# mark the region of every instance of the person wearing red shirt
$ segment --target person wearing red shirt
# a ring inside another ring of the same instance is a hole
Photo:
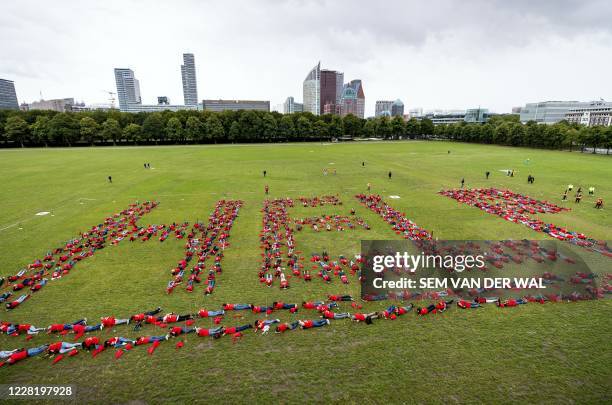
[[[248,329],[250,329],[254,326],[250,324],[234,327],[231,327],[227,328],[223,327],[223,331],[222,334],[223,336],[228,335],[233,335],[236,333],[238,333]]]
[[[328,295],[328,299],[332,301],[353,301],[353,298],[349,295]]]
[[[222,326],[210,329],[202,328],[195,328],[198,336],[203,337],[209,336],[214,338],[216,339],[221,337],[222,336],[223,328]]]
[[[325,326],[330,324],[330,320],[328,319],[323,319],[319,320],[298,320],[299,323],[302,329],[307,329],[320,327]]]
[[[322,315],[321,318],[328,319],[334,319],[334,320],[350,318],[351,317],[350,313],[347,312],[343,313],[336,313],[332,311],[328,310],[325,310]]]
[[[275,332],[276,333],[284,333],[285,331],[292,330],[296,329],[299,325],[299,321],[295,321],[291,323],[282,323],[278,326],[276,327]]]

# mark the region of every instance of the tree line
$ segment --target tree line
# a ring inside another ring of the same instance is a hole
[[[446,139],[455,141],[557,149],[578,147],[609,148],[612,144],[612,127],[585,127],[563,121],[553,125],[539,125],[533,122],[521,125],[517,115],[493,116],[486,124],[472,123],[462,123],[434,126],[430,119],[418,120],[414,118],[406,121],[401,117],[383,117],[364,119],[351,115],[343,117],[328,114],[319,116],[308,113],[281,114],[277,112],[267,112],[246,110],[217,112],[203,111],[176,111],[127,113],[116,110],[75,112],[61,112],[36,110],[28,111],[0,110],[0,146],[50,146],[226,143],[324,141],[344,139],[376,137],[386,139]]]

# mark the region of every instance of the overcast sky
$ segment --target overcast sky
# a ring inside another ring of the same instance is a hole
[[[0,78],[14,80],[20,103],[40,99],[72,97],[90,103],[108,103],[107,90],[115,91],[113,67],[130,67],[139,79],[144,103],[155,103],[157,95],[168,95],[172,103],[183,104],[180,69],[183,51],[195,53],[199,98],[270,99],[272,107],[291,95],[302,101],[302,82],[309,70],[320,60],[323,68],[344,71],[345,81],[362,78],[366,99],[366,115],[373,115],[375,100],[402,98],[407,108],[458,109],[481,106],[497,112],[509,112],[511,108],[531,101],[612,99],[612,0],[509,0],[367,1],[345,0],[296,1],[290,0],[169,1],[105,1],[22,0],[2,2],[0,16]]]

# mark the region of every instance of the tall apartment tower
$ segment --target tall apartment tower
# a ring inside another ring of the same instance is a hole
[[[303,83],[303,112],[310,112],[315,115],[320,115],[321,112],[320,107],[320,80],[321,76],[320,61],[314,68],[310,70]]]
[[[12,109],[16,110],[20,108],[19,107],[15,89],[13,81],[8,80],[4,79],[0,79],[0,109]]]
[[[184,97],[184,104],[188,106],[197,106],[198,104],[197,85],[196,76],[194,55],[190,53],[183,53],[183,65],[181,65],[181,72],[183,89]]]
[[[135,78],[134,73],[130,68],[115,68],[114,71],[120,110],[123,111],[127,111],[130,104],[141,104],[141,99],[139,81]]]

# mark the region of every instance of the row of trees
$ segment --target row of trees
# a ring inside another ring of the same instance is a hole
[[[72,113],[59,113],[50,111],[0,112],[0,142],[23,146],[62,146],[80,144],[113,144],[174,143],[178,144],[193,143],[267,142],[306,141],[319,141],[345,137],[381,136],[395,139],[405,136],[418,137],[421,133],[421,125],[416,120],[407,125],[402,118],[366,120],[350,115],[343,117],[331,115],[315,116],[309,113],[300,113],[285,115],[276,112],[244,111],[205,112],[197,111],[170,111],[147,113],[122,113],[115,110]],[[428,135],[433,134],[433,125],[429,125]]]
[[[571,124],[566,121],[562,121],[553,125],[540,125],[532,121],[522,125],[518,120],[518,116],[494,116],[487,124],[470,124],[462,123],[438,126],[435,127],[434,135],[440,138],[466,142],[555,149],[572,149],[577,147],[584,151],[586,147],[593,148],[594,154],[596,148],[603,148],[609,150],[612,146],[612,127],[595,126],[588,127],[573,123]]]
[[[564,122],[553,125],[539,125],[533,122],[521,125],[517,115],[495,116],[486,124],[471,124],[463,123],[436,126],[428,119],[404,121],[401,117],[364,119],[351,115],[343,117],[332,115],[315,116],[309,113],[299,113],[284,115],[276,112],[244,111],[205,112],[199,111],[170,111],[146,113],[123,113],[116,110],[72,113],[59,113],[51,111],[14,111],[2,110],[0,114],[0,142],[6,146],[53,146],[123,144],[161,144],[314,141],[328,141],[334,138],[380,137],[385,139],[416,138],[435,138],[467,142],[560,149],[577,147],[610,148],[612,144],[612,127],[586,127]]]

